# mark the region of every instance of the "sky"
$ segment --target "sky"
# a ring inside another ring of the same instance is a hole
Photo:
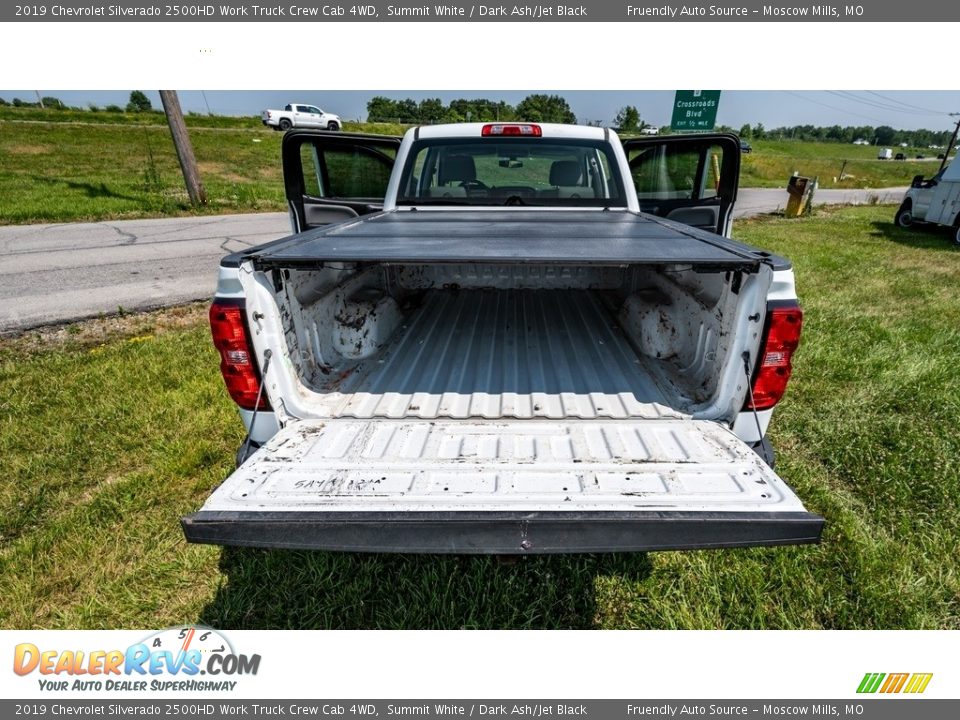
[[[960,91],[725,91],[721,97],[717,123],[737,128],[746,123],[763,123],[767,128],[798,125],[889,125],[898,129],[916,129],[947,130],[954,125],[948,113],[960,113]],[[277,108],[291,102],[310,103],[349,120],[366,118],[366,101],[377,94],[397,99],[439,97],[445,102],[458,98],[483,97],[515,104],[533,92],[564,95],[580,122],[597,121],[609,126],[621,106],[634,105],[639,109],[643,120],[654,125],[669,125],[673,91],[545,91],[532,89],[528,91],[351,91],[298,90],[240,91],[179,91],[183,111],[232,115],[254,115],[266,108]],[[58,97],[68,105],[84,107],[91,103],[101,106],[108,104],[126,105],[130,90],[102,91],[40,90],[41,95]],[[9,101],[15,96],[35,102],[35,91],[0,91],[0,96]],[[161,107],[157,91],[145,91],[155,107]]]

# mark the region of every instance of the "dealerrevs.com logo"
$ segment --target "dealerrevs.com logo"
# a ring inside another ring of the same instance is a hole
[[[23,677],[36,675],[41,691],[110,691],[115,692],[172,691],[233,691],[238,683],[235,677],[257,675],[262,656],[237,653],[228,639],[218,631],[202,627],[177,627],[158,632],[122,650],[46,649],[30,643],[19,643],[14,650],[13,673]]]
[[[886,694],[919,694],[924,692],[933,677],[933,673],[866,673],[860,683],[856,692],[860,694],[871,694],[875,693]]]

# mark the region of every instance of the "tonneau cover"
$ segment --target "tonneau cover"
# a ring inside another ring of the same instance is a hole
[[[287,267],[327,261],[360,262],[475,262],[613,264],[687,264],[717,268],[753,269],[770,256],[723,237],[649,215],[620,210],[510,209],[487,210],[393,210],[301,233],[244,254],[255,259],[259,267]]]

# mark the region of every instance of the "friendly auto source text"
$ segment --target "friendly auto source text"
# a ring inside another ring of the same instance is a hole
[[[733,7],[710,5],[675,5],[669,4],[655,7],[627,5],[627,17],[673,18],[678,17],[747,17],[751,16],[772,17],[785,17],[789,16],[804,17],[820,17],[861,16],[864,8],[860,5],[833,6],[829,5],[817,5],[790,7],[767,5],[752,10],[746,7]]]

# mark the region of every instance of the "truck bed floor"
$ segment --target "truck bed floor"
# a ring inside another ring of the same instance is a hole
[[[333,412],[337,417],[438,418],[683,418],[670,407],[662,389],[654,380],[654,370],[630,346],[616,322],[595,292],[584,290],[432,290],[381,355],[364,361],[341,385],[342,400]]]

